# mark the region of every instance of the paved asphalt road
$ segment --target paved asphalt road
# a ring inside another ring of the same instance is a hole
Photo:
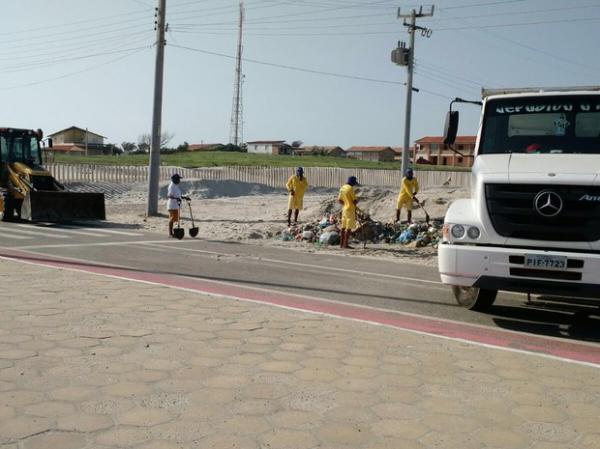
[[[181,241],[166,238],[163,234],[149,233],[128,227],[51,226],[14,223],[0,223],[0,255],[6,255],[15,250],[26,251],[43,258],[52,257],[71,258],[95,264],[124,267],[150,273],[231,283],[247,287],[271,290],[429,316],[542,335],[592,342],[600,342],[600,308],[579,305],[570,305],[539,298],[527,305],[525,295],[500,294],[492,313],[484,314],[468,311],[456,306],[449,290],[440,283],[436,268],[371,258],[353,257],[349,252],[323,253],[307,253],[286,249],[186,238]]]

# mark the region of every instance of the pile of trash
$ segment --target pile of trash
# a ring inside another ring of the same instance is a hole
[[[401,244],[413,248],[430,247],[437,248],[442,238],[442,221],[434,220],[429,224],[424,222],[411,224],[403,223],[385,223],[372,220],[367,214],[359,214],[358,227],[353,233],[352,239],[353,243],[374,243]],[[340,234],[339,221],[336,215],[330,214],[318,221],[305,224],[293,225],[283,230],[277,237],[284,241],[302,241],[319,245],[336,245],[340,243]]]

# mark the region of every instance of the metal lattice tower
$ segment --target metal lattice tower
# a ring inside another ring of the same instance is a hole
[[[242,85],[243,81],[242,68],[242,55],[243,47],[242,43],[243,39],[244,7],[244,1],[240,0],[239,7],[239,26],[238,43],[236,63],[234,88],[231,121],[230,142],[236,146],[242,143],[243,128],[242,105]]]

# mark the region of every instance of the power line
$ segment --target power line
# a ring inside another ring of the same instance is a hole
[[[523,16],[531,14],[535,14],[555,12],[566,11],[573,11],[574,7],[570,5],[569,7],[551,8],[528,10],[524,10],[505,12],[490,13],[467,16],[458,16],[444,17],[433,19],[427,19],[428,23],[433,22],[461,20],[468,19],[491,18],[496,17],[518,15]],[[592,5],[588,5],[578,6],[577,9],[579,10],[583,9],[600,8],[600,4],[596,4]]]
[[[134,12],[125,13],[107,16],[91,19],[82,20],[78,21],[71,21],[67,23],[60,24],[54,25],[46,25],[42,27],[31,28],[27,29],[22,29],[9,32],[0,33],[0,36],[13,36],[16,34],[28,34],[32,32],[39,31],[47,32],[47,30],[59,28],[62,29],[66,28],[70,26],[78,25],[95,22],[127,16],[133,15],[137,15],[146,14],[139,11]],[[45,34],[41,37],[47,36],[49,34]]]
[[[143,23],[140,19],[131,19],[123,21],[83,28],[55,33],[51,33],[39,36],[32,36],[23,38],[13,39],[12,38],[6,42],[0,42],[0,45],[7,43],[13,44],[12,43],[17,42],[41,40],[45,43],[51,42],[53,41],[48,39],[49,37],[69,35],[69,37],[55,40],[53,42],[68,40],[73,38],[73,33],[82,32],[87,36],[102,35],[107,32],[116,31],[131,31],[132,27],[131,25],[114,30],[106,30],[96,33],[89,33],[90,30],[102,29],[124,24],[129,24],[132,22],[136,22],[135,26],[139,27],[143,24],[149,28],[152,23],[144,21]],[[26,44],[30,46],[34,44]]]
[[[290,70],[335,77],[379,83],[397,85],[404,85],[405,83],[397,81],[384,80],[366,77],[343,74],[334,72],[330,72],[287,65],[247,58],[242,58],[242,61],[262,65]],[[178,45],[171,45],[169,46],[195,52],[232,59],[236,59],[236,56],[229,55],[221,53],[204,50]]]
[[[468,82],[446,74],[442,72],[442,73],[434,69],[430,69],[421,65],[417,63],[415,68],[422,74],[438,78],[454,85],[463,87],[464,88],[473,89],[473,88],[477,89],[481,87],[484,83],[472,82],[470,81]]]
[[[591,21],[596,21],[600,20],[600,17],[589,17],[585,18],[559,19],[541,21],[525,22],[502,24],[483,25],[463,27],[438,28],[434,30],[439,31],[451,31],[460,30],[477,29],[500,28],[519,26],[526,26],[547,24],[558,23],[571,23]]]
[[[481,81],[477,81],[470,78],[466,78],[457,74],[453,72],[448,71],[447,67],[442,66],[431,63],[428,61],[423,62],[423,60],[417,60],[417,67],[424,68],[432,71],[436,71],[438,73],[442,72],[448,77],[457,79],[472,83],[479,86],[487,84],[494,84],[492,83],[482,83]]]
[[[19,65],[7,66],[0,69],[0,73],[9,73],[26,69],[30,69],[37,66],[43,66],[59,64],[61,63],[78,61],[102,56],[116,54],[149,48],[152,46],[142,46],[140,47],[123,49],[84,55],[59,59],[54,59],[41,62],[33,62]]]
[[[0,60],[8,60],[12,61],[25,59],[29,60],[36,57],[47,56],[55,54],[62,54],[75,51],[82,49],[88,50],[97,47],[93,44],[99,43],[104,44],[99,47],[103,47],[115,41],[122,41],[127,38],[139,36],[149,36],[152,31],[146,30],[144,31],[138,31],[130,33],[124,33],[91,40],[79,40],[65,45],[59,46],[53,44],[46,47],[36,47],[32,53],[25,52],[21,49],[17,49],[7,52],[0,52]],[[43,52],[48,49],[52,49],[54,51]]]
[[[481,31],[498,39],[526,49],[535,52],[562,62],[578,66],[593,71],[597,74],[598,70],[600,70],[600,67],[589,65],[560,56],[555,52],[549,52],[539,48],[533,47],[528,45],[497,34],[487,30],[481,30]]]
[[[479,90],[475,87],[468,88],[463,86],[460,86],[433,75],[427,74],[418,69],[415,69],[415,73],[420,76],[436,83],[444,85],[453,89],[462,91],[471,95]]]
[[[378,79],[324,71],[304,68],[300,67],[280,64],[248,58],[241,58],[244,62],[296,71],[320,75],[356,80],[377,83],[395,85],[405,85],[405,82]],[[194,52],[231,59],[236,59],[236,56],[184,46],[171,44],[170,47],[174,48],[178,48]],[[418,92],[422,92],[428,94],[446,99],[452,99],[452,97],[428,89],[418,88]]]
[[[453,6],[449,7],[442,7],[440,8],[442,11],[477,7],[483,7],[501,5],[513,3],[520,3],[528,0],[503,0],[501,1],[496,1],[484,3],[469,4]]]
[[[72,72],[56,77],[46,79],[38,81],[5,87],[0,85],[0,90],[6,91],[7,90],[13,90],[26,87],[29,87],[67,78],[73,76],[83,73],[98,69],[98,68],[117,62],[140,52],[149,48],[147,47],[144,47],[132,52],[90,67],[85,69]]]

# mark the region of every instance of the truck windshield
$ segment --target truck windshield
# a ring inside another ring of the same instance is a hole
[[[39,143],[36,137],[31,135],[18,133],[0,134],[0,162],[21,162],[33,167],[42,165],[42,162],[40,158]]]
[[[522,97],[496,100],[491,100],[486,103],[479,154],[518,153],[575,153],[600,154],[600,96],[581,96]]]

